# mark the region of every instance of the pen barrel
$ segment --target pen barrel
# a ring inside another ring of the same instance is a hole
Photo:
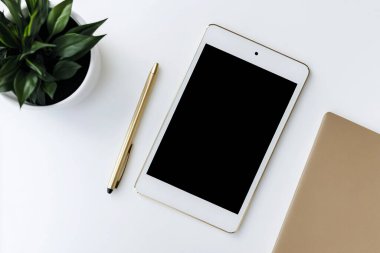
[[[132,147],[132,142],[138,125],[140,121],[142,116],[142,112],[144,109],[146,104],[147,98],[151,90],[152,85],[154,82],[156,77],[158,65],[155,65],[149,74],[145,84],[130,124],[126,135],[118,158],[108,186],[109,189],[113,189],[117,188],[122,177],[129,158]]]
[[[114,186],[117,187],[124,173],[125,168],[127,164],[132,147],[132,142],[138,125],[141,119],[142,115],[142,111],[144,110],[146,103],[146,98],[149,94],[156,75],[152,73],[150,73],[147,79],[136,109],[133,116],[132,121],[130,125],[122,147],[115,170],[118,170],[117,177],[117,181]]]

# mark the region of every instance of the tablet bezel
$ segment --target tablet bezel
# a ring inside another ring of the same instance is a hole
[[[304,64],[280,53],[228,30],[217,25],[209,25],[197,50],[187,73],[158,134],[135,184],[135,187],[138,193],[156,200],[180,211],[228,232],[236,232],[247,209],[250,201],[268,162],[282,131],[309,74],[309,68]],[[173,186],[165,182],[148,175],[147,172],[167,128],[201,54],[205,44],[208,44],[287,79],[297,84],[296,88],[268,148],[241,208],[238,214],[234,213]]]

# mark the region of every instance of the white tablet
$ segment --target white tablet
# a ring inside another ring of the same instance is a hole
[[[302,63],[262,45],[216,25],[210,25],[207,29],[177,95],[156,139],[135,186],[138,192],[203,221],[229,232],[233,232],[237,230],[275,146],[309,73],[308,67]]]

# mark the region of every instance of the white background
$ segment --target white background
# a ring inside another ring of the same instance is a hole
[[[93,92],[82,103],[64,109],[32,111],[9,104],[0,97],[0,253],[8,253],[127,252],[166,252],[237,253],[250,252],[271,253],[323,115],[326,111],[333,111],[376,131],[380,132],[380,1],[335,0],[305,1],[299,0],[235,1],[182,1],[148,0],[144,1],[118,0],[109,1],[75,0],[74,9],[90,22],[110,17],[99,32],[108,34],[99,44],[102,55],[101,77]],[[136,194],[133,185],[206,28],[209,23],[217,23],[309,64],[311,75],[292,114],[263,177],[242,227],[236,234],[228,234]],[[160,63],[161,69],[136,137],[134,149],[120,188],[111,195],[106,194],[106,187],[126,131],[149,70],[156,60]]]

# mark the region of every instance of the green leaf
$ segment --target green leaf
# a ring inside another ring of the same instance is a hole
[[[24,32],[24,37],[28,37],[33,36],[38,33],[40,28],[39,25],[38,14],[39,14],[38,10],[35,10],[30,17],[29,24],[25,27]]]
[[[105,35],[99,36],[91,36],[69,33],[61,36],[54,40],[54,44],[56,44],[56,48],[53,49],[54,54],[60,57],[61,61],[63,59],[78,60],[90,51]]]
[[[37,102],[36,104],[40,105],[44,105],[46,104],[45,93],[39,86],[36,91],[37,93]]]
[[[49,12],[49,1],[47,0],[34,0],[37,1],[36,8],[39,12],[38,16],[39,18],[39,22],[38,26],[41,28],[45,23],[47,19]]]
[[[47,19],[47,26],[49,34],[50,34],[49,39],[53,36],[62,31],[63,31],[67,24],[69,20],[71,14],[72,4],[73,0],[65,0],[59,4],[54,7],[50,12]]]
[[[0,43],[10,48],[16,48],[18,47],[18,43],[17,39],[14,35],[4,23],[0,22]]]
[[[25,61],[27,65],[30,69],[34,71],[42,78],[44,78],[46,75],[46,70],[44,66],[36,62],[34,62],[28,59],[25,60],[27,61]]]
[[[55,82],[44,82],[42,86],[43,91],[52,99],[54,98],[54,95],[57,88],[57,83]]]
[[[20,1],[16,0],[1,0],[7,7],[9,11],[10,12],[14,22],[15,22],[20,30],[21,30],[22,26],[22,14],[21,10]]]
[[[18,100],[20,107],[21,107],[30,96],[36,88],[38,83],[38,77],[36,73],[32,71],[28,72],[26,72],[20,69],[17,73],[14,80],[14,91],[18,99]]]
[[[12,23],[8,25],[9,31],[13,34],[14,38],[16,38],[17,41],[19,41],[18,37],[19,39],[19,36],[20,38],[18,29],[15,24]]]
[[[8,58],[4,60],[4,64],[1,66],[0,71],[0,92],[8,91],[12,89],[12,85],[13,83],[14,77],[18,68],[18,62],[16,57],[12,57],[14,58]]]
[[[18,68],[18,61],[16,57],[8,57],[3,60],[3,64],[0,69],[0,83],[7,75],[7,73],[11,72],[16,69]]]
[[[29,102],[33,104],[36,104],[37,98],[37,92],[39,88],[38,86],[30,96],[28,99]]]
[[[39,33],[42,26],[45,22],[48,14],[48,4],[46,0],[39,0],[37,3],[37,0],[36,1],[37,6],[36,8],[31,14],[30,16],[28,25],[25,27],[24,32],[24,40],[26,36],[27,37],[31,37],[33,38]]]
[[[100,21],[88,24],[78,26],[73,28],[68,31],[68,33],[74,33],[84,35],[93,35],[93,33],[108,19],[105,19]]]
[[[4,65],[0,68],[0,80],[8,73],[6,72],[11,72],[13,68],[14,69],[17,69],[18,67],[18,61],[16,57],[9,57],[3,60],[5,61]]]
[[[35,9],[36,9],[37,1],[38,0],[25,0],[25,1],[27,5],[28,10],[30,14],[34,13]]]
[[[12,90],[12,88],[13,80],[11,80],[7,82],[0,85],[0,92],[7,92]]]
[[[16,73],[17,60],[9,60],[5,62],[0,69],[0,92],[6,92],[12,90],[14,77]]]
[[[49,12],[49,1],[47,0],[26,0],[27,5],[30,16],[31,16],[35,13],[38,12],[38,21],[39,19],[41,24],[45,23],[46,20]]]
[[[42,84],[40,83],[39,83],[36,88],[27,100],[29,102],[36,105],[45,105],[45,92],[42,88]]]
[[[39,50],[43,48],[49,48],[56,47],[56,45],[52,44],[45,43],[37,41],[34,41],[30,49],[21,55],[20,59],[22,59],[26,57],[26,56],[34,53]]]
[[[39,78],[46,82],[52,82],[56,81],[56,78],[52,76],[52,75],[47,72],[45,72],[45,76],[42,76]]]
[[[57,80],[65,80],[70,78],[74,76],[81,67],[79,64],[73,61],[70,61],[65,60],[58,62],[55,66],[53,71],[53,75],[56,79]]]

